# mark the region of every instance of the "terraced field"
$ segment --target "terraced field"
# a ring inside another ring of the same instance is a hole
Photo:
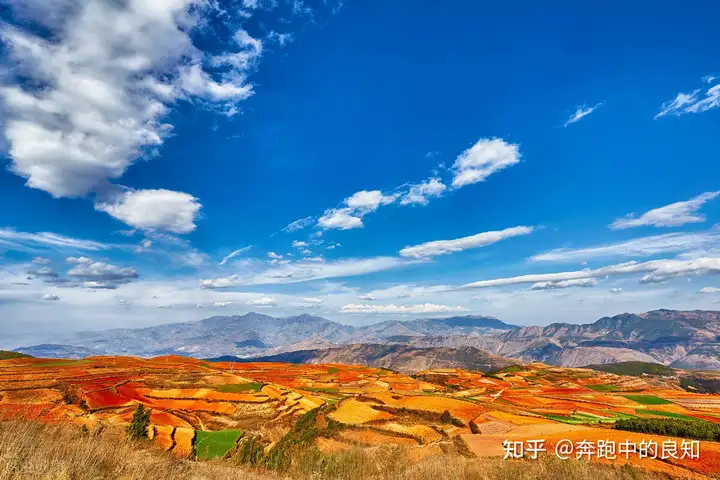
[[[0,419],[24,418],[51,423],[70,423],[89,428],[119,428],[129,423],[138,402],[151,410],[149,436],[162,448],[180,457],[215,458],[237,455],[248,442],[257,442],[259,451],[269,455],[298,438],[328,452],[395,444],[410,450],[414,459],[454,452],[478,456],[503,456],[503,442],[544,439],[550,453],[562,439],[617,441],[651,439],[662,442],[670,437],[621,431],[611,428],[618,418],[656,418],[720,424],[720,396],[683,391],[674,378],[649,376],[629,377],[584,369],[558,368],[535,364],[490,375],[453,369],[429,370],[409,376],[382,369],[343,365],[302,365],[275,363],[216,363],[172,356],[149,359],[118,357],[91,357],[77,362],[19,358],[0,361]],[[702,441],[700,459],[667,461],[636,456],[618,461],[691,479],[720,473],[720,442]],[[310,414],[312,427],[300,434],[294,430]]]

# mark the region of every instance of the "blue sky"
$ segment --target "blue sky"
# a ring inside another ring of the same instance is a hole
[[[604,315],[658,308],[716,308],[720,295],[719,171],[720,69],[714,55],[714,4],[688,6],[667,2],[648,10],[641,1],[584,8],[572,2],[497,4],[482,2],[392,2],[251,0],[211,3],[195,0],[128,1],[124,6],[108,0],[6,0],[2,3],[0,92],[3,165],[0,181],[0,332],[10,346],[76,330],[139,326],[259,310],[278,316],[309,312],[349,324],[450,314],[487,314],[515,323],[590,322]]]

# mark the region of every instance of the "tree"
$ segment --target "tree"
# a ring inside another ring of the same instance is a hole
[[[144,407],[143,404],[138,404],[130,423],[126,428],[126,432],[131,440],[135,440],[147,438],[147,430],[150,424],[150,418],[151,410]]]

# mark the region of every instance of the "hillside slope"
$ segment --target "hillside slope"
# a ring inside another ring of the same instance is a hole
[[[520,363],[518,360],[502,357],[471,347],[456,349],[445,347],[417,348],[406,345],[356,344],[342,347],[314,350],[304,350],[268,356],[240,359],[236,357],[222,357],[212,360],[221,361],[275,362],[318,364],[334,364],[361,365],[379,368],[385,368],[409,374],[424,370],[454,368],[476,371],[489,372]]]

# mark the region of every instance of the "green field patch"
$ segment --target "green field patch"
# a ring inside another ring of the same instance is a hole
[[[627,399],[631,400],[643,405],[658,405],[673,404],[669,401],[652,395],[622,395]]]
[[[327,369],[327,373],[330,374],[338,373],[339,372],[339,368],[335,367],[328,367]]]
[[[604,385],[586,385],[586,388],[596,391],[601,392],[614,392],[619,390],[618,385],[606,384]]]
[[[567,416],[553,414],[549,414],[545,415],[547,418],[563,423],[571,424],[575,425],[584,424],[607,423],[611,423],[615,421],[615,418],[603,418],[592,415],[578,413]]]
[[[204,459],[222,458],[230,452],[235,446],[238,440],[243,434],[242,430],[231,429],[212,432],[198,430],[195,437],[194,446],[197,458]]]
[[[229,384],[219,385],[215,387],[218,391],[225,393],[231,393],[254,392],[259,392],[264,384],[256,382],[248,382],[250,383],[233,384]]]

